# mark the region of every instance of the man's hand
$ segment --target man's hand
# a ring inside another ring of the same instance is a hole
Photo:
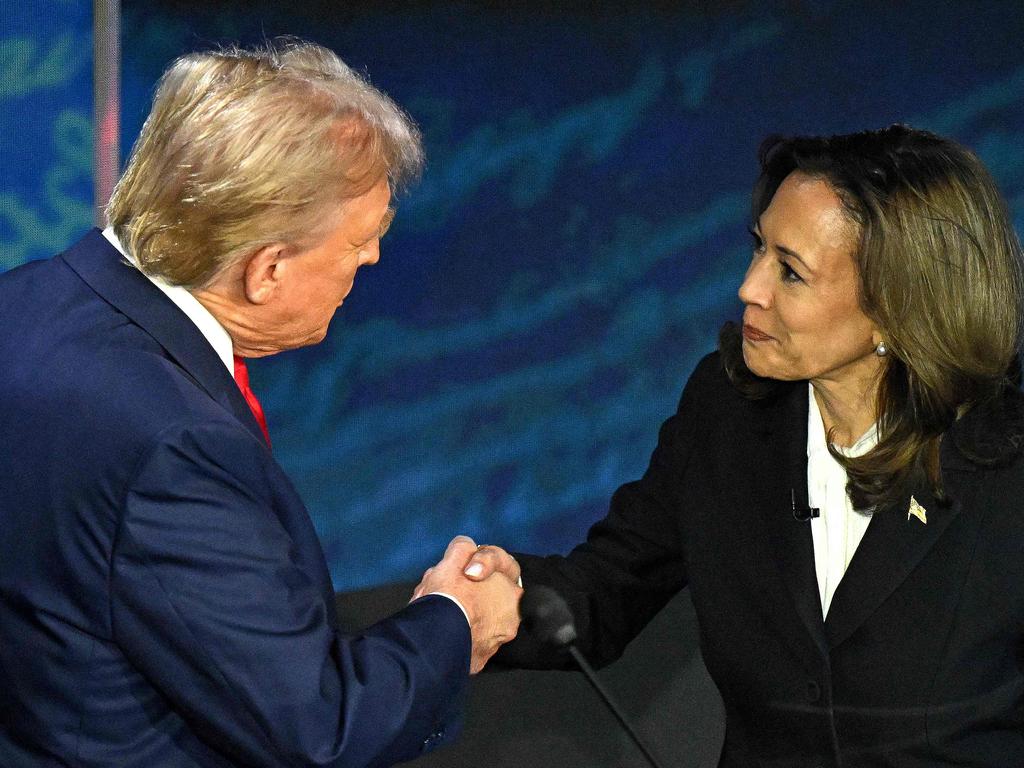
[[[442,560],[436,565],[426,570],[412,597],[413,600],[433,592],[440,592],[456,597],[468,614],[472,637],[471,675],[478,673],[501,645],[513,639],[517,632],[519,623],[518,604],[522,591],[517,585],[518,569],[516,564],[514,580],[504,572],[494,573],[487,577],[478,574],[471,579],[463,572],[469,561],[477,552],[476,544],[469,537],[457,536],[450,543]],[[493,548],[488,547],[479,551],[484,553]]]

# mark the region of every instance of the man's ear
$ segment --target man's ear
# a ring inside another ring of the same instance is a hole
[[[275,243],[263,247],[253,253],[246,261],[243,276],[243,284],[246,298],[250,303],[260,305],[266,304],[272,297],[281,284],[286,272],[285,261],[286,247],[281,243]]]

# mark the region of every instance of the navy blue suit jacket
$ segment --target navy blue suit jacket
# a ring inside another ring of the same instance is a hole
[[[465,618],[453,601],[435,596],[422,599],[358,636],[344,636],[336,625],[332,589],[319,543],[302,502],[267,448],[258,427],[226,367],[187,317],[94,230],[65,254],[0,275],[0,766],[381,766],[410,758],[452,737],[458,728],[469,667],[470,635]]]

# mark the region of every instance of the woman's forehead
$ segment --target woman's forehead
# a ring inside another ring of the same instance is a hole
[[[770,243],[798,253],[803,260],[824,266],[833,264],[839,256],[842,261],[851,260],[857,243],[857,226],[850,219],[840,198],[826,181],[803,174],[793,173],[786,178],[775,193],[769,206],[761,216],[759,223]]]

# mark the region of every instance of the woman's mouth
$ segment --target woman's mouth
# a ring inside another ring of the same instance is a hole
[[[748,324],[744,324],[742,330],[744,339],[755,342],[772,340],[774,338],[767,334],[766,334],[754,326]]]

